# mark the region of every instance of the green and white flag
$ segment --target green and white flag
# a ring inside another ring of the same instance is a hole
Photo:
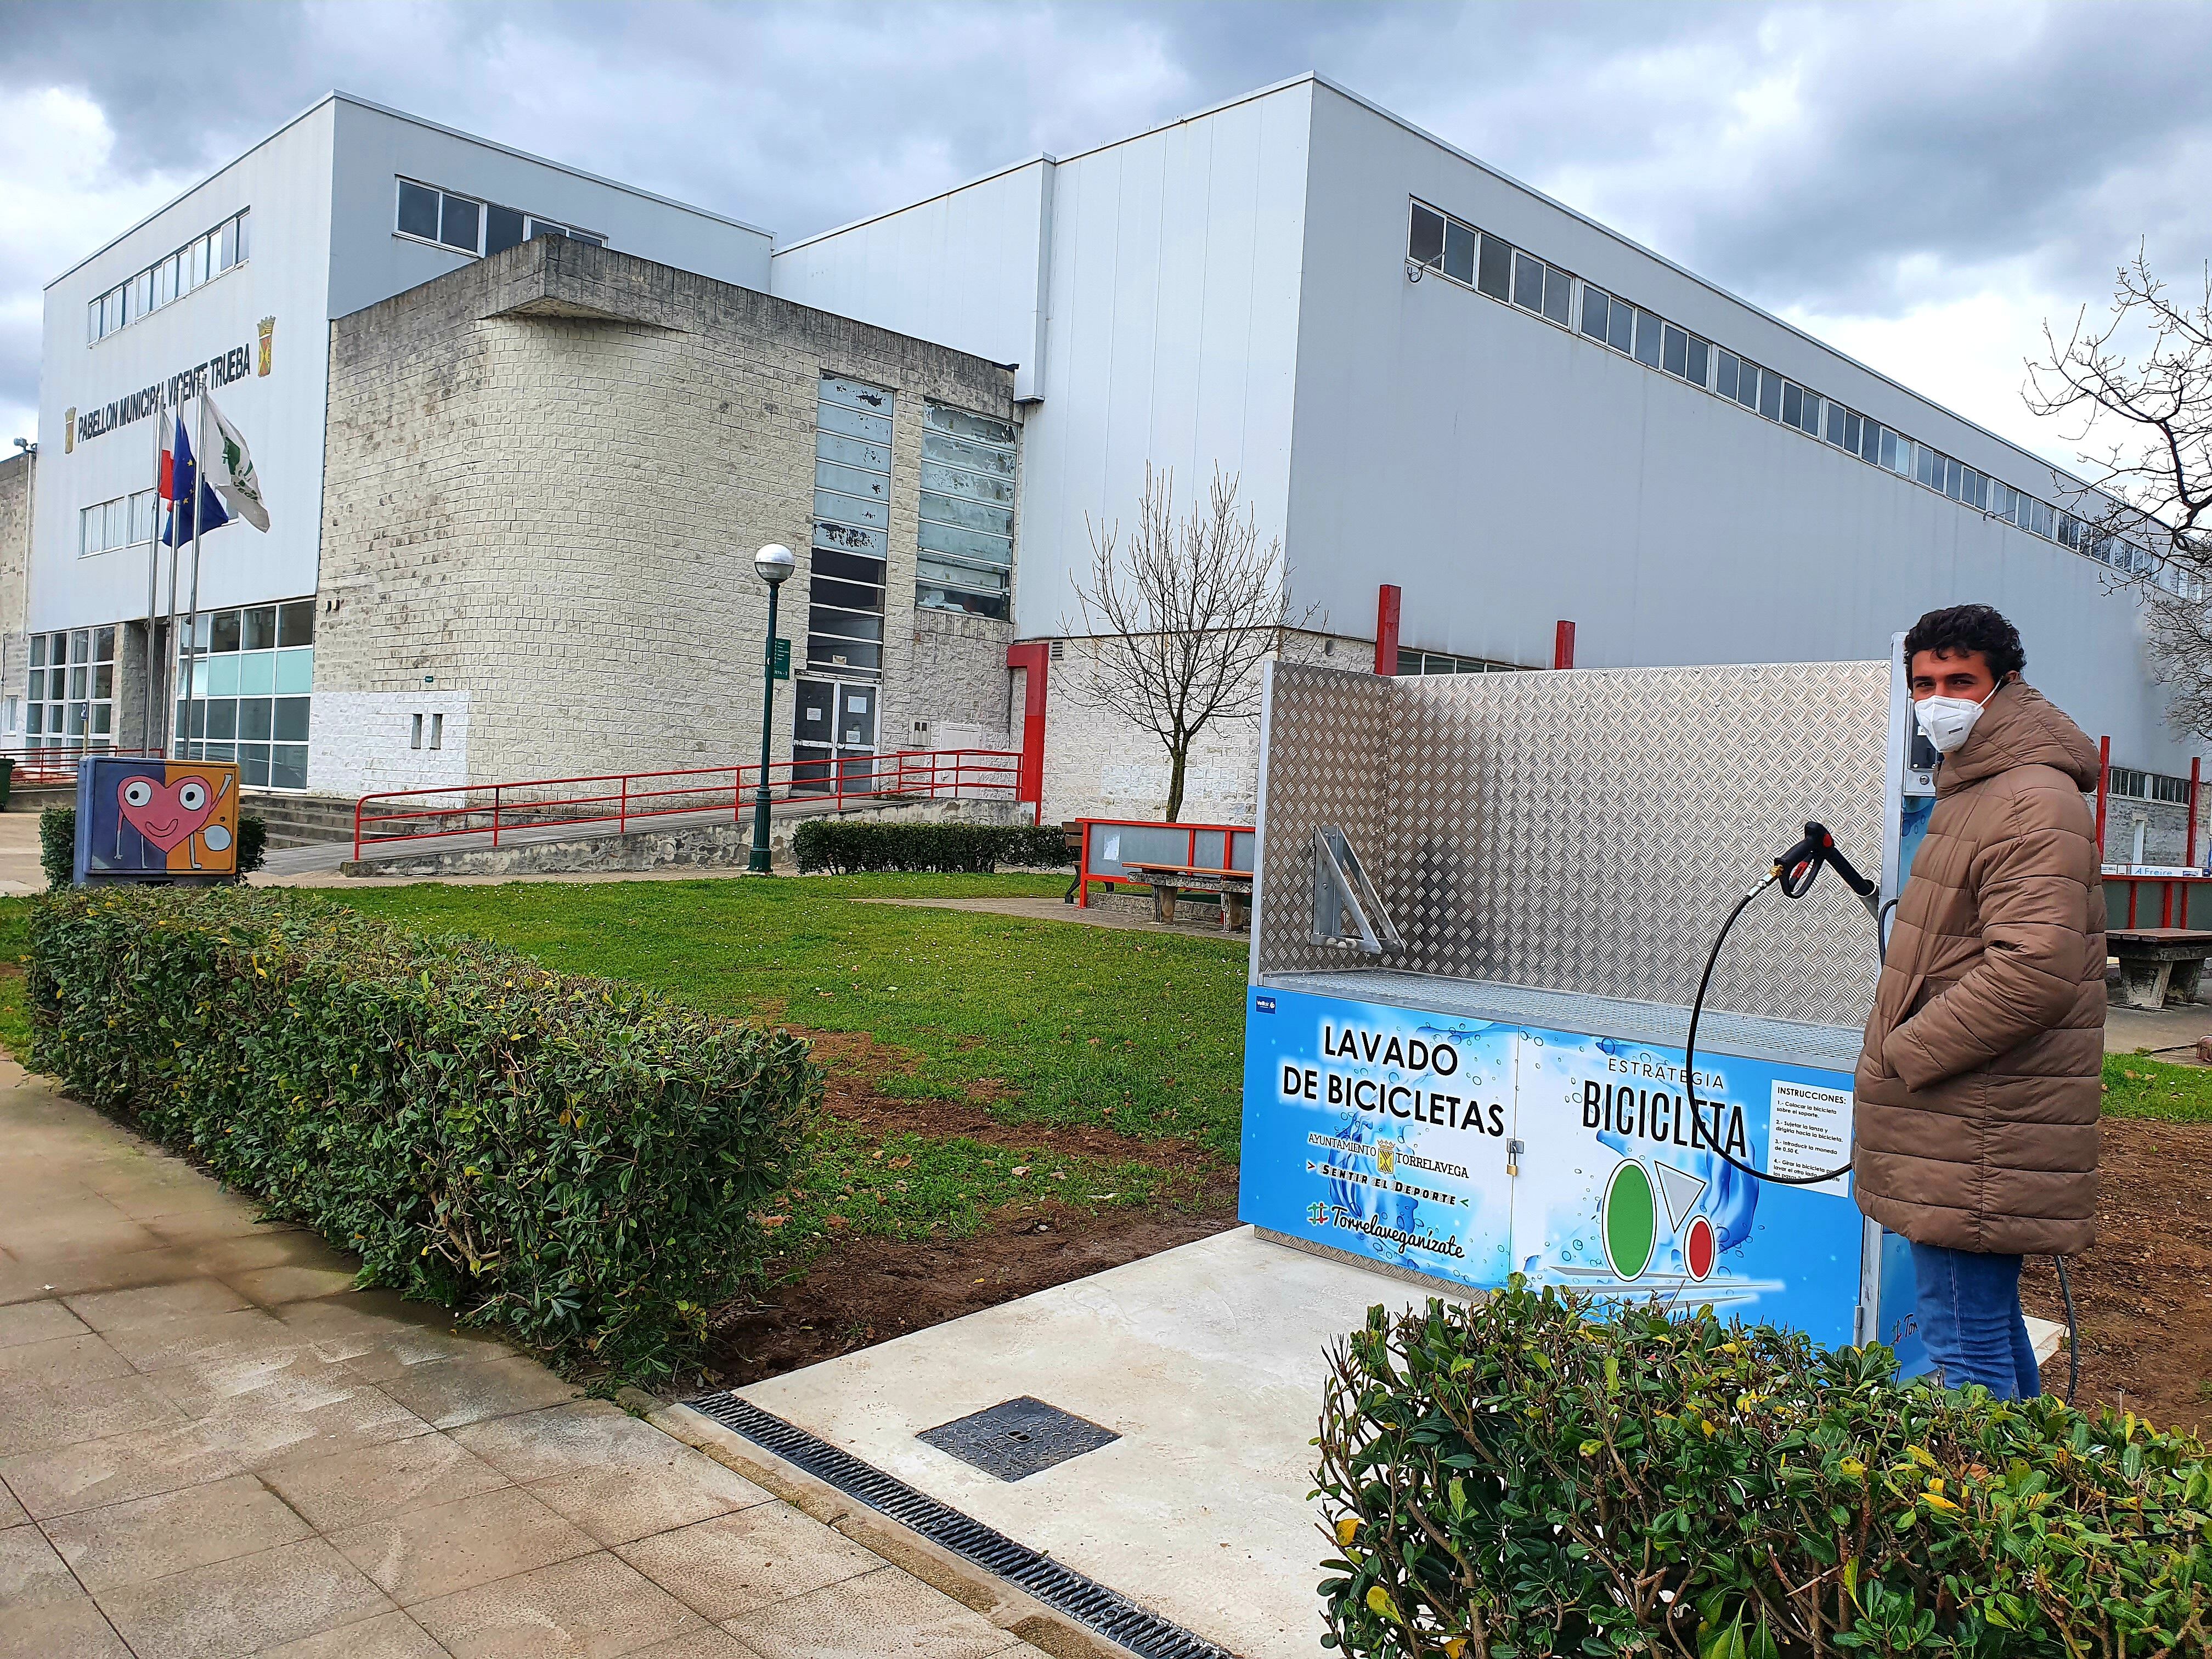
[[[270,520],[254,466],[244,439],[209,398],[206,408],[217,433],[204,463],[206,483],[214,489],[233,515],[251,523],[260,532],[268,532]]]

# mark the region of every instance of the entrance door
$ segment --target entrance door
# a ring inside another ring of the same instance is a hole
[[[881,687],[871,681],[847,681],[803,678],[798,680],[793,743],[793,793],[805,793],[866,792],[873,775]]]

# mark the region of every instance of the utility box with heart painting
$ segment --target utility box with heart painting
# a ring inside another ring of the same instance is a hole
[[[79,766],[73,881],[78,885],[128,882],[172,884],[208,884],[236,879],[240,772],[235,763],[164,760],[157,757],[88,756]]]

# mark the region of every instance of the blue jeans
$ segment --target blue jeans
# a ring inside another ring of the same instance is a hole
[[[2019,1296],[2021,1255],[1988,1255],[1916,1243],[1911,1245],[1917,1285],[1917,1326],[1932,1364],[1945,1386],[1955,1389],[1978,1382],[1999,1400],[2033,1397],[2042,1393],[2039,1365],[2026,1328]]]

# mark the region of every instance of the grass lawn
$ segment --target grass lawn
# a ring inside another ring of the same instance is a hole
[[[471,933],[525,952],[555,969],[644,982],[709,1012],[873,1040],[865,1084],[872,1093],[915,1102],[915,1131],[886,1133],[830,1119],[777,1223],[793,1271],[836,1238],[969,1237],[997,1213],[1060,1204],[1084,1211],[1152,1206],[1195,1196],[1206,1176],[1234,1167],[1239,1137],[1245,949],[1241,942],[1115,930],[979,913],[853,902],[868,896],[1060,896],[1066,878],[864,876],[831,878],[399,887],[346,892],[346,904],[426,930]],[[1021,1125],[1097,1127],[1136,1140],[1179,1142],[1158,1156],[1085,1157],[1020,1144]],[[1012,1129],[1011,1146],[929,1131],[927,1102],[978,1105]]]
[[[2148,1118],[2185,1123],[2212,1123],[2212,1069],[2179,1066],[2143,1056],[2107,1054],[2104,1062],[2104,1110],[2109,1115]]]
[[[1066,877],[862,877],[383,888],[344,894],[350,907],[426,929],[470,933],[526,952],[553,968],[644,982],[710,1012],[824,1030],[866,1034],[914,1057],[913,1070],[878,1075],[875,1088],[893,1096],[988,1099],[994,1115],[1010,1123],[1092,1124],[1140,1138],[1188,1140],[1217,1159],[1234,1160],[1238,1143],[1246,947],[1240,942],[1124,931],[961,911],[851,902],[863,896],[1060,896]]]

